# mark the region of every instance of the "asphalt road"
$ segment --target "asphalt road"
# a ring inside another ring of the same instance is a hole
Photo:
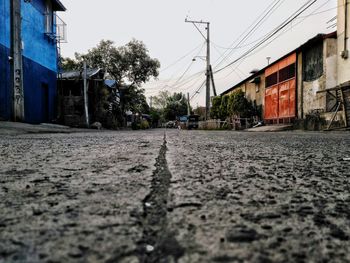
[[[153,131],[50,134],[5,135],[0,137],[0,262],[346,262],[350,262],[350,146],[350,133],[310,133],[294,132],[272,133],[252,133],[167,130],[151,130]]]

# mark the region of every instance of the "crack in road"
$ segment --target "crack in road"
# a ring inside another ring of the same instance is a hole
[[[177,262],[180,257],[184,255],[184,248],[181,247],[175,238],[173,233],[168,229],[167,212],[167,208],[168,196],[171,178],[172,176],[168,168],[166,157],[167,147],[166,135],[164,133],[164,141],[156,161],[156,169],[153,174],[151,190],[150,194],[144,199],[143,206],[142,224],[143,228],[143,236],[138,245],[138,255],[140,262],[148,263],[155,262]]]

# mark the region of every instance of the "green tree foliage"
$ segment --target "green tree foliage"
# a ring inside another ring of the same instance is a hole
[[[154,128],[158,128],[158,125],[159,127],[161,120],[162,122],[162,115],[163,111],[161,109],[153,108],[153,106],[150,110],[150,114],[152,121],[151,127],[152,126]]]
[[[151,77],[157,77],[159,74],[159,70],[160,64],[158,60],[150,57],[147,49],[143,42],[135,40],[131,41],[124,46],[116,47],[113,41],[107,40],[102,40],[97,46],[87,51],[87,54],[82,54],[76,53],[75,56],[76,62],[81,65],[84,60],[86,61],[89,67],[103,69],[115,80],[121,85],[128,81],[132,86],[140,87],[140,85],[150,80]]]
[[[228,113],[230,116],[235,115],[244,118],[248,118],[252,116],[252,111],[253,111],[251,103],[246,99],[243,90],[239,90],[230,94],[227,107]]]
[[[156,59],[151,58],[147,49],[143,42],[135,40],[131,41],[124,46],[117,47],[113,41],[107,40],[102,40],[97,46],[91,49],[85,54],[75,53],[75,59],[65,58],[62,60],[63,70],[81,70],[83,66],[83,62],[86,61],[89,68],[101,68],[110,76],[108,77],[117,81],[120,93],[121,105],[121,109],[115,111],[119,116],[118,120],[123,118],[122,115],[129,110],[135,113],[148,113],[149,109],[143,89],[140,88],[142,84],[148,81],[153,77],[156,78],[159,74],[160,62]]]
[[[153,97],[153,106],[156,108],[164,110],[168,102],[168,100],[171,95],[172,94],[168,91],[160,91],[158,95]]]
[[[74,59],[61,57],[61,62],[62,70],[65,71],[78,70],[82,68],[82,66],[80,66],[78,62]]]
[[[218,97],[214,97],[212,101],[212,106],[210,112],[210,117],[213,119],[219,119],[220,117],[220,108],[222,100],[222,97],[220,96],[216,96]]]
[[[177,116],[182,116],[187,114],[187,100],[184,94],[180,93],[174,93],[172,96],[168,97],[166,106],[164,110],[164,116],[166,120],[175,120]]]
[[[221,120],[224,120],[229,116],[228,109],[229,96],[227,95],[226,95],[222,97],[220,106],[219,111],[219,116]]]

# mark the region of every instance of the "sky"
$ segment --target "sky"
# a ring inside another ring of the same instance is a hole
[[[192,107],[205,106],[205,87],[201,85],[205,82],[205,71],[206,64],[203,58],[206,54],[205,40],[198,30],[190,23],[185,23],[185,18],[192,20],[210,22],[211,56],[211,64],[215,71],[227,65],[238,58],[246,51],[257,43],[268,33],[279,25],[309,0],[251,0],[247,1],[227,0],[121,0],[61,0],[68,10],[58,15],[67,23],[68,43],[62,44],[62,55],[66,57],[74,57],[75,52],[83,53],[95,46],[103,39],[113,40],[117,46],[121,46],[133,39],[142,40],[147,47],[152,58],[156,58],[161,62],[160,74],[156,80],[152,80],[143,86],[147,97],[155,96],[161,91],[190,93]],[[267,57],[271,57],[270,62],[274,61],[293,50],[319,33],[329,33],[336,30],[334,18],[336,14],[337,0],[318,0],[295,20],[276,35],[269,44],[258,49],[247,57],[214,75],[217,92],[221,93],[249,76],[251,70],[264,68],[267,64]],[[242,37],[252,29],[251,25],[262,19],[258,27],[242,42]],[[262,14],[274,6],[273,11],[263,19]],[[205,26],[200,26],[201,33],[206,34]],[[193,62],[195,56],[199,57]]]

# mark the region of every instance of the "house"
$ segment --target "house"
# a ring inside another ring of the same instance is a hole
[[[119,107],[120,102],[120,98],[117,86],[117,82],[114,80],[104,80],[104,71],[100,69],[87,69],[86,75],[87,77],[87,101],[88,117],[89,123],[100,122],[104,127],[108,127],[112,125],[110,117],[114,107]],[[84,92],[84,87],[83,70],[71,70],[62,73],[58,81],[58,121],[62,124],[74,127],[84,127],[88,126],[86,122]]]
[[[340,112],[338,107],[340,94],[335,90],[329,90],[337,85],[337,32],[329,34],[320,34],[311,39],[299,47],[262,69],[254,71],[251,76],[224,92],[222,96],[240,89],[245,93],[246,98],[258,107],[261,107],[261,117],[267,124],[296,123],[304,123],[311,119],[318,118],[324,121],[323,126],[328,125],[336,119],[340,127],[345,123],[344,115]]]
[[[50,122],[56,119],[56,93],[58,66],[58,44],[65,39],[65,24],[57,17],[56,12],[67,10],[59,0],[2,0],[0,7],[0,23],[1,27],[0,34],[0,119],[35,123]]]

